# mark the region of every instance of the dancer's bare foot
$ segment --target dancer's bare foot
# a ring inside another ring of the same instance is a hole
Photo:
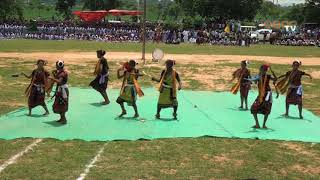
[[[106,105],[110,104],[110,101],[105,101],[100,103],[102,104],[100,105]]]
[[[289,114],[287,113],[285,113],[281,116],[285,117],[289,117]]]
[[[237,109],[243,109],[243,106],[241,106]]]
[[[29,112],[27,116],[32,116],[31,112],[30,114]]]
[[[139,116],[139,114],[137,112],[134,116],[134,118],[138,118]]]
[[[261,128],[260,127],[259,125],[255,125],[253,126],[252,127],[252,128],[257,129]]]
[[[60,119],[55,122],[61,123],[62,121],[62,119]]]
[[[304,118],[301,114],[299,118],[301,119],[305,119]]]
[[[122,117],[128,113],[126,111],[122,111],[122,113],[117,117]]]
[[[65,120],[63,120],[59,123],[63,124],[67,124],[67,121]]]
[[[265,125],[264,124],[263,129],[267,129],[269,128]]]
[[[156,114],[155,117],[156,119],[160,119],[160,114]]]
[[[176,120],[177,120],[177,114],[175,113],[173,113],[173,119]]]

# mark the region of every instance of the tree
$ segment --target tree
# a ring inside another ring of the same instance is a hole
[[[303,14],[304,14],[305,22],[311,22],[320,23],[320,0],[306,0],[306,3]]]
[[[303,23],[304,21],[304,6],[306,5],[302,4],[298,4],[287,8],[287,9],[283,14],[282,16],[281,14],[281,20],[284,20],[295,21],[299,24]]]
[[[121,1],[117,0],[83,0],[84,3],[83,8],[84,9],[88,9],[93,11],[96,10],[108,10],[118,8],[121,6]]]
[[[263,1],[261,0],[227,0],[229,1],[221,0],[175,0],[181,6],[183,10],[185,15],[190,16],[200,15],[203,18],[207,20],[214,19],[236,19],[243,20],[247,19],[252,20],[255,16],[257,12],[260,8]]]
[[[60,13],[65,19],[70,19],[72,10],[72,8],[75,4],[76,0],[57,0],[55,10],[56,8],[56,11]]]
[[[167,21],[177,21],[179,16],[181,15],[181,12],[182,10],[178,3],[174,1],[168,0],[162,0],[161,2],[160,0],[157,6],[158,6],[159,12],[158,19],[162,18],[160,19]]]
[[[23,18],[23,11],[22,9],[20,0],[12,1],[14,0],[1,0],[0,7],[0,21],[4,21],[14,19],[20,18],[18,19],[22,20]]]

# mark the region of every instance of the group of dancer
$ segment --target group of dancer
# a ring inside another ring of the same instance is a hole
[[[60,114],[60,118],[57,122],[64,124],[66,124],[67,120],[65,114],[68,110],[68,102],[69,92],[67,83],[68,81],[68,74],[64,67],[64,61],[60,60],[56,62],[56,70],[52,71],[52,78],[49,72],[44,68],[46,64],[45,60],[41,59],[37,61],[37,68],[32,71],[31,75],[26,75],[25,73],[21,73],[24,77],[31,79],[31,83],[29,85],[26,89],[25,93],[28,98],[28,103],[29,111],[28,115],[31,116],[32,114],[32,109],[37,106],[41,106],[44,108],[45,112],[44,116],[48,115],[49,111],[46,105],[45,100],[45,93],[49,96],[54,84],[56,83],[56,90],[54,96],[55,98],[53,106],[53,112],[59,114]]]
[[[255,76],[251,77],[250,71],[247,67],[249,61],[241,61],[241,68],[237,69],[233,74],[233,78],[231,81],[238,79],[237,83],[231,88],[231,92],[236,95],[240,88],[240,92],[241,104],[239,108],[244,110],[248,110],[248,95],[251,88],[251,84],[253,83],[257,84],[258,88],[258,95],[251,107],[251,113],[255,120],[255,125],[251,128],[261,128],[258,120],[258,114],[264,114],[263,128],[267,128],[266,124],[269,116],[271,112],[273,100],[272,97],[272,92],[270,84],[270,81],[272,81],[276,91],[278,99],[279,93],[284,94],[286,93],[286,111],[284,115],[285,117],[289,117],[289,109],[290,105],[298,105],[299,113],[299,118],[303,120],[302,110],[303,104],[302,100],[303,90],[301,80],[303,76],[307,76],[313,79],[311,75],[300,70],[299,69],[302,64],[299,60],[295,60],[292,64],[292,69],[283,75],[277,77],[270,65],[262,65],[259,70],[259,74]]]
[[[302,76],[306,75],[312,79],[311,75],[298,69],[302,64],[297,60],[292,63],[292,70],[278,77],[277,77],[270,65],[262,65],[259,70],[259,74],[255,76],[251,76],[248,66],[248,61],[241,61],[241,67],[234,72],[232,81],[237,78],[237,83],[232,87],[231,92],[235,95],[240,90],[241,105],[239,109],[248,110],[248,96],[252,83],[258,84],[258,96],[250,108],[256,123],[252,128],[261,128],[258,119],[258,114],[264,114],[263,128],[267,128],[266,123],[271,112],[273,100],[272,97],[272,91],[270,83],[272,81],[277,93],[277,97],[281,94],[287,93],[286,98],[286,111],[284,116],[289,116],[289,105],[298,105],[300,119],[303,119],[302,112],[302,99],[303,91],[301,81]],[[58,123],[66,124],[67,120],[65,114],[68,110],[69,91],[67,83],[68,81],[68,73],[64,67],[64,62],[60,60],[56,62],[56,69],[52,73],[52,77],[45,68],[46,60],[38,60],[36,69],[32,71],[31,75],[21,74],[32,80],[25,92],[28,97],[29,115],[31,116],[33,108],[40,105],[46,110],[44,115],[48,115],[49,111],[44,101],[46,92],[49,97],[54,84],[57,84],[54,96],[53,112],[61,115]],[[122,84],[119,96],[116,101],[120,106],[122,111],[119,117],[122,117],[127,114],[124,103],[133,107],[135,113],[134,118],[139,118],[137,103],[137,96],[142,97],[144,94],[138,82],[139,77],[146,75],[145,71],[141,73],[137,67],[138,63],[134,60],[130,60],[122,65],[117,71],[117,78],[122,80]],[[165,69],[160,73],[160,78],[151,77],[151,80],[159,83],[158,89],[160,93],[157,106],[157,111],[155,118],[160,120],[160,113],[163,108],[173,108],[173,119],[177,119],[178,102],[177,97],[177,91],[182,89],[182,84],[178,73],[174,68],[175,60],[167,60]],[[107,59],[105,57],[106,52],[103,50],[97,50],[97,56],[98,60],[94,72],[95,78],[89,85],[102,95],[104,101],[100,104],[105,105],[111,104],[107,94],[107,90],[109,78],[109,68]]]
[[[31,110],[37,106],[41,106],[44,108],[45,112],[44,116],[48,115],[49,111],[45,102],[45,93],[49,96],[55,83],[57,84],[55,92],[53,96],[55,99],[53,106],[53,112],[61,115],[60,118],[57,122],[66,125],[67,121],[65,114],[68,110],[69,91],[67,83],[68,81],[68,73],[64,67],[64,62],[60,60],[56,62],[56,69],[52,73],[52,78],[49,72],[45,69],[46,61],[44,60],[38,60],[36,69],[32,71],[31,75],[27,75],[23,73],[20,74],[32,80],[25,92],[28,98],[29,116],[33,115]],[[127,114],[124,104],[125,103],[133,107],[135,113],[133,118],[138,118],[139,116],[138,109],[136,101],[138,96],[140,97],[145,96],[138,82],[138,78],[148,74],[144,73],[140,73],[139,69],[136,67],[138,63],[134,60],[130,60],[122,65],[122,67],[117,70],[117,75],[118,79],[123,79],[120,94],[116,101],[120,106],[122,111],[119,117],[122,117]],[[163,108],[173,108],[173,119],[177,119],[177,111],[178,107],[177,94],[177,90],[181,90],[182,84],[178,72],[174,69],[175,61],[173,60],[166,60],[166,68],[161,73],[160,78],[151,77],[153,78],[151,80],[160,83],[158,88],[160,93],[155,118],[160,119],[160,113]],[[103,50],[98,50],[97,55],[98,61],[95,68],[94,73],[96,77],[89,85],[101,94],[104,99],[104,101],[100,104],[105,105],[111,104],[107,94],[107,90],[109,78],[109,68],[107,60],[105,57],[106,52]]]
[[[135,113],[133,118],[138,118],[139,116],[138,110],[136,102],[138,96],[140,97],[145,96],[138,82],[139,77],[146,75],[146,73],[140,73],[139,69],[136,66],[139,64],[134,60],[130,60],[122,65],[122,67],[117,70],[117,79],[123,79],[120,94],[116,101],[120,106],[122,111],[119,117],[122,117],[127,114],[124,104],[125,102],[129,106],[133,107]],[[175,62],[174,60],[166,60],[166,68],[162,72],[159,78],[152,77],[152,81],[155,81],[159,83],[159,90],[160,94],[157,107],[157,114],[154,116],[158,119],[160,119],[160,115],[161,109],[166,108],[173,108],[173,118],[177,120],[177,111],[178,107],[177,94],[177,89],[181,91],[182,84],[179,75],[174,68]],[[109,73],[109,67],[106,58],[104,57],[106,53],[104,50],[98,50],[97,53],[98,61],[96,65],[95,71],[96,78],[89,85],[103,96],[104,100],[103,105],[108,105],[110,102],[106,90],[107,90]]]

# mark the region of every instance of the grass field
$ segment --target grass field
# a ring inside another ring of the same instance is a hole
[[[224,46],[218,46],[204,45],[198,46],[194,44],[168,45],[164,44],[147,43],[146,51],[150,53],[156,48],[162,49],[165,53],[174,54],[205,54],[228,55],[242,55],[265,56],[277,56],[281,57],[285,56],[292,57],[320,57],[320,48],[316,47],[293,47],[283,46],[261,45],[255,45],[249,48],[233,46],[228,47]],[[76,51],[80,52],[87,51],[95,51],[98,49],[107,49],[108,51],[127,52],[141,52],[141,44],[137,43],[108,43],[89,41],[50,41],[28,40],[2,40],[0,43],[0,52],[53,52]]]
[[[39,143],[32,150],[18,159],[16,163],[10,165],[1,173],[1,165],[14,155],[22,151],[35,140],[31,139],[19,139],[10,141],[0,140],[0,179],[75,179],[83,173],[86,166],[97,154],[101,147],[106,147],[99,158],[86,177],[88,179],[245,179],[249,178],[264,179],[320,179],[320,145],[311,143],[233,139],[203,137],[198,138],[163,139],[151,141],[121,141],[107,142],[59,141],[51,139],[45,139]],[[232,85],[228,83],[231,73],[239,64],[224,62],[205,64],[198,64],[196,62],[192,64],[178,64],[176,68],[181,74],[184,88],[196,90],[225,91]],[[0,58],[0,114],[4,114],[27,104],[23,92],[29,81],[22,78],[13,78],[9,75],[22,71],[29,72],[34,68],[35,59]],[[105,48],[109,51],[139,51],[140,44],[108,44],[104,43],[69,41],[65,42],[51,41],[0,41],[0,52],[32,52],[93,51],[100,48]],[[169,53],[200,54],[241,54],[252,55],[320,57],[319,49],[313,48],[258,46],[249,48],[186,45],[172,46],[160,44],[160,48]],[[66,65],[71,72],[70,85],[84,87],[93,79],[92,72],[95,62],[90,60],[79,64]],[[312,82],[305,77],[303,81],[305,90],[305,107],[320,116],[320,78],[316,77]],[[119,88],[121,82],[116,80],[115,73],[118,66],[116,61],[112,61],[108,63],[111,68],[110,88]],[[163,67],[153,64],[141,68],[152,75],[157,76]],[[290,69],[289,65],[277,65],[272,66],[276,73],[281,74]],[[306,72],[320,72],[320,65],[316,66],[302,66]],[[257,72],[260,62],[253,61],[250,65],[253,74]],[[148,87],[152,85],[148,78],[141,78],[142,87]],[[158,45],[148,44],[148,52]]]

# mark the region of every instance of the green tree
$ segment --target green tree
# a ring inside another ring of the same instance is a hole
[[[96,10],[109,10],[119,8],[121,5],[121,1],[119,0],[83,0],[84,6],[83,4],[83,9],[88,9],[93,11]]]
[[[303,23],[305,18],[304,17],[304,6],[306,5],[302,4],[298,4],[287,8],[287,9],[283,14],[281,17],[281,20],[284,20],[295,21],[299,24]]]
[[[264,0],[262,4],[261,3],[261,8],[259,9],[257,13],[256,18],[259,21],[263,21],[270,20],[268,21],[278,20],[283,9],[282,9],[280,5],[276,5],[269,1]]]
[[[3,21],[15,19],[19,18],[21,21],[23,18],[23,10],[21,6],[21,3],[23,3],[19,0],[14,1],[12,0],[1,0],[0,7],[0,21]]]
[[[55,10],[56,8],[56,11],[60,13],[65,19],[70,19],[72,11],[72,7],[75,5],[75,1],[77,0],[57,0]]]
[[[257,12],[260,8],[263,1],[261,0],[227,0],[229,1],[221,0],[175,0],[182,8],[185,15],[194,17],[195,15],[199,15],[206,20],[215,19],[213,18],[234,19],[244,20],[247,19],[252,20],[255,16]]]
[[[306,0],[306,4],[304,9],[304,13],[302,14],[304,14],[305,22],[311,22],[320,23],[320,0]]]

